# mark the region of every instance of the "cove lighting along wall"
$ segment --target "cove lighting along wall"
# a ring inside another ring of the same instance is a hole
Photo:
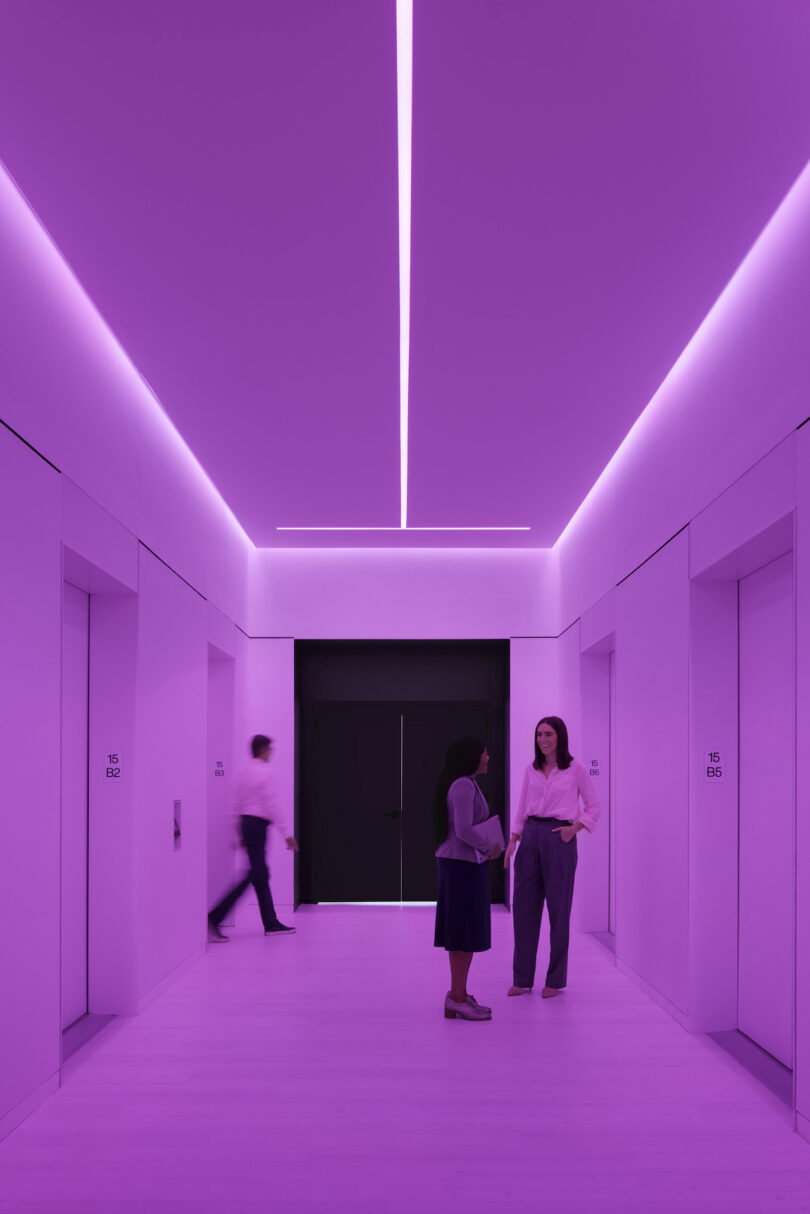
[[[555,542],[553,548],[559,550],[591,507],[598,508],[600,494],[618,475],[622,464],[633,450],[662,419],[668,409],[677,408],[679,398],[675,389],[720,332],[736,324],[752,299],[761,297],[768,271],[780,259],[789,260],[805,228],[810,204],[810,162],[808,162],[759,234],[653,396],[639,415]]]
[[[119,404],[132,406],[156,434],[159,441],[175,451],[191,480],[199,484],[243,545],[253,547],[252,541],[204,468],[168,415],[148,382],[135,365],[83,286],[36,212],[4,164],[0,160],[0,225],[6,224],[15,235],[30,272],[38,274],[47,283],[54,298],[64,301],[65,313],[74,317],[82,335],[86,333],[100,365],[111,368],[117,382],[124,385]]]

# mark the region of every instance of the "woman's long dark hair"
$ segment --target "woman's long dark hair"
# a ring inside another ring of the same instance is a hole
[[[472,775],[478,768],[486,744],[475,737],[464,736],[454,740],[447,751],[444,768],[438,780],[434,794],[432,808],[434,839],[437,847],[448,837],[448,823],[447,797],[451,784],[458,778]]]
[[[541,719],[535,727],[534,740],[535,759],[533,765],[536,770],[543,770],[545,758],[537,743],[537,730],[541,724],[549,724],[557,734],[557,767],[561,770],[566,770],[574,759],[569,750],[569,743],[567,727],[561,718],[554,716],[548,716]]]

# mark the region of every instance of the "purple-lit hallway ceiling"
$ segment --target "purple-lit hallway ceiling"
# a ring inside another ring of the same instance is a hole
[[[128,5],[101,0],[5,0],[0,9],[0,158],[134,362],[253,540],[258,546],[551,546],[810,157],[810,4],[798,0],[414,0],[408,522],[410,527],[530,526],[530,531],[278,531],[287,526],[399,527],[400,519],[400,418],[396,0],[148,0]]]

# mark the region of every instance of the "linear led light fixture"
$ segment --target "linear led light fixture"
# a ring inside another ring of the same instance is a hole
[[[400,524],[404,530],[407,526],[409,365],[410,335],[411,208],[413,24],[413,0],[396,0],[397,72],[399,270],[400,346]]]
[[[400,346],[400,526],[277,526],[276,531],[327,532],[358,532],[363,531],[386,532],[403,531],[440,532],[457,531],[461,532],[530,531],[530,526],[425,526],[409,527],[407,521],[408,471],[410,311],[411,223],[413,0],[396,0],[398,169],[399,272]]]
[[[452,531],[461,532],[504,531],[531,531],[531,526],[410,526],[406,527],[386,526],[330,526],[277,526],[276,531],[327,531],[356,532],[364,531],[387,532],[443,532]]]

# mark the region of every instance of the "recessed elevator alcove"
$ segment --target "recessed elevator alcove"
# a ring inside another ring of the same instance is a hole
[[[61,672],[60,903],[60,994],[63,1062],[105,1025],[111,1016],[130,1009],[129,989],[134,979],[134,966],[127,945],[130,936],[129,899],[132,846],[128,825],[133,798],[133,720],[136,686],[133,658],[137,641],[136,594],[123,582],[67,545],[62,546]]]
[[[297,859],[296,902],[412,902],[435,900],[435,866],[431,816],[432,795],[450,741],[463,734],[481,737],[490,752],[489,772],[479,780],[492,812],[500,814],[507,830],[507,718],[509,645],[507,641],[455,642],[315,642],[296,642],[296,822],[301,851]],[[491,866],[492,902],[504,902],[503,867]]]
[[[692,1029],[709,1032],[787,1102],[792,1103],[792,1071],[795,1063],[796,665],[793,517],[791,513],[752,535],[693,577],[691,593],[690,724],[692,755],[690,836],[692,973],[689,1018]]]

